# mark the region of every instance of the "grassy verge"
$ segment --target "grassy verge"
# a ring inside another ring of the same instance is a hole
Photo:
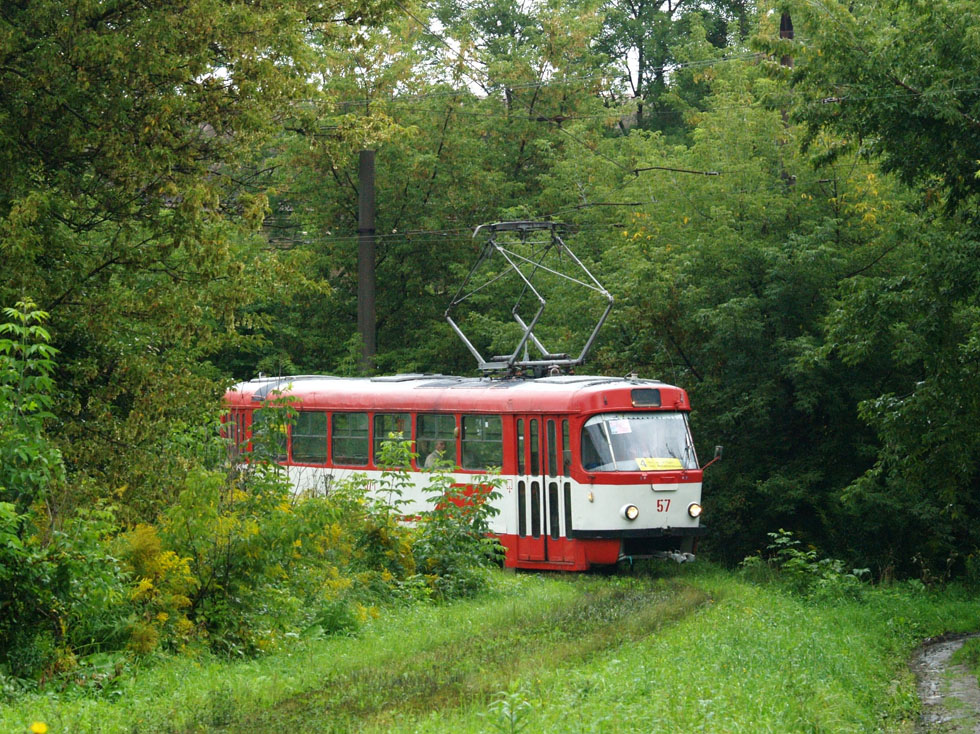
[[[965,641],[963,645],[953,656],[953,662],[964,665],[977,677],[980,682],[980,638],[973,638]]]
[[[388,731],[401,720],[424,717],[443,711],[466,710],[476,702],[486,702],[515,679],[538,678],[558,666],[575,666],[628,644],[635,644],[708,601],[704,591],[679,583],[636,584],[586,583],[576,586],[577,593],[556,603],[525,603],[525,599],[479,609],[477,615],[468,612],[437,637],[424,640],[406,630],[407,638],[393,639],[380,656],[369,663],[360,658],[352,665],[335,666],[316,689],[289,699],[274,708],[233,721],[230,730],[279,731],[281,727],[305,732],[334,732],[359,731],[369,726]]]
[[[906,661],[918,639],[943,632],[980,629],[980,611],[970,598],[934,594],[910,587],[872,590],[859,601],[809,603],[716,569],[696,566],[608,579],[501,575],[495,593],[469,602],[392,611],[367,627],[357,639],[298,640],[289,651],[246,662],[180,659],[160,661],[101,698],[72,698],[71,693],[25,698],[0,708],[0,731],[24,732],[32,721],[44,721],[52,732],[195,732],[202,731],[403,732],[486,731],[611,732],[706,731],[711,732],[910,731],[918,706]]]

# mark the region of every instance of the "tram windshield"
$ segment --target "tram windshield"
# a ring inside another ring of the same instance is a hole
[[[648,413],[616,413],[593,416],[585,423],[582,433],[581,453],[584,469],[591,471],[651,471],[681,469],[696,469],[698,465],[694,447],[688,426],[686,414],[678,412],[652,412]]]

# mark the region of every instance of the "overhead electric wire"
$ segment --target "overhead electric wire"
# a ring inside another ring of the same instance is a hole
[[[555,124],[556,128],[561,132],[584,147],[589,150],[595,155],[604,159],[619,168],[627,172],[635,175],[635,171],[632,170],[616,161],[574,135],[570,132],[556,123]]]
[[[442,36],[431,29],[426,22],[423,21],[402,4],[399,0],[394,0],[395,4],[423,29],[425,33],[434,38],[441,44],[455,54],[460,63],[460,67],[463,71],[463,75],[470,79],[470,81],[484,87],[488,83],[481,70],[473,70],[466,62],[461,50],[454,49]],[[473,77],[484,77],[483,79]]]
[[[663,166],[650,166],[631,168],[615,160],[561,126],[558,121],[606,118],[620,116],[628,110],[620,109],[592,115],[544,116],[528,116],[528,121],[553,123],[561,133],[631,176],[614,190],[619,190],[638,181],[640,172],[660,170],[666,172],[716,176],[721,174],[717,171],[701,171]],[[466,240],[471,238],[471,228],[380,233],[375,236],[383,242],[409,241],[420,245],[444,242],[449,238]],[[772,105],[756,102],[751,104],[714,107],[706,110],[644,110],[644,115],[648,117],[691,114],[708,114],[725,110],[748,109],[773,110]],[[567,86],[577,81],[589,81],[601,78],[610,78],[609,73],[514,85],[501,84],[499,88],[526,89]],[[431,98],[461,96],[468,90],[453,90],[437,93],[399,97],[373,101],[409,107],[421,107],[418,102]],[[848,96],[819,99],[824,103],[860,100],[918,97],[933,94],[929,90],[919,93],[901,92],[879,95]],[[756,58],[767,58],[764,54],[739,55],[660,67],[665,70],[709,66],[720,63]],[[594,202],[564,207],[541,217],[550,218],[562,213],[592,206],[643,206],[646,202]],[[396,4],[429,34],[464,61],[463,55],[396,0]],[[358,234],[310,238],[312,242],[357,242]],[[489,113],[455,109],[453,114],[487,117],[513,117],[516,112]],[[581,225],[575,229],[620,228],[624,226],[618,222],[585,226]],[[980,92],[980,86],[943,91],[949,93]],[[750,194],[762,189],[746,189],[728,192],[734,195]],[[364,103],[347,101],[339,104],[350,105]],[[629,100],[624,106],[635,104],[637,100]],[[481,85],[487,82],[474,80]],[[696,208],[695,202],[688,200]]]
[[[445,244],[448,240],[458,240],[465,243],[472,241],[473,227],[459,227],[436,230],[409,230],[402,232],[378,232],[376,237],[382,244],[403,242],[418,246]],[[562,213],[592,206],[614,206],[635,207],[644,206],[651,202],[632,201],[634,202],[598,202],[562,207],[551,212],[535,216],[536,219],[549,220]],[[341,235],[313,236],[298,242],[293,246],[301,246],[315,243],[322,244],[356,244],[359,239],[359,234]],[[621,222],[593,223],[568,225],[575,231],[580,232],[625,228],[627,225]],[[756,187],[747,187],[728,190],[726,194],[732,196],[754,195],[770,191],[770,187],[764,184]],[[872,165],[855,161],[848,168],[852,171],[843,178],[849,177],[857,169],[874,169]],[[807,182],[798,182],[796,186],[824,184],[826,180],[814,180]],[[636,183],[640,179],[631,177],[614,191]],[[693,208],[697,208],[693,201],[688,199]],[[699,211],[703,218],[711,218]],[[677,186],[675,180],[675,190],[682,190]]]

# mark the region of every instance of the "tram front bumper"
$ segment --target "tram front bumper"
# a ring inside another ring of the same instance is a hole
[[[698,537],[706,534],[707,528],[703,526],[693,527],[674,527],[656,528],[587,530],[573,529],[568,533],[568,537],[578,539],[603,539],[626,538],[645,538]]]

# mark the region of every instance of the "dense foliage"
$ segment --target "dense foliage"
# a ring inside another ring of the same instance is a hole
[[[819,160],[838,161],[853,152],[898,177],[906,186],[902,218],[881,231],[882,259],[843,282],[825,319],[823,339],[814,351],[814,369],[845,371],[859,390],[856,412],[877,438],[871,464],[847,485],[840,497],[852,514],[872,519],[855,541],[876,544],[903,570],[910,558],[931,571],[962,570],[980,545],[977,522],[980,507],[980,445],[975,429],[980,412],[977,400],[980,270],[977,266],[980,192],[980,91],[974,82],[980,41],[980,18],[974,5],[953,0],[936,3],[801,4],[792,9],[806,36],[799,65],[788,77],[795,96],[794,116],[805,125],[805,143]],[[832,148],[820,151],[818,140],[834,136]]]
[[[0,305],[9,307],[0,339],[0,638],[6,675],[54,675],[101,651],[211,648],[234,654],[258,652],[298,629],[346,629],[379,597],[453,596],[479,589],[482,536],[463,499],[435,502],[431,520],[409,533],[355,486],[322,504],[292,498],[272,466],[241,474],[229,468],[212,419],[226,382],[258,372],[471,371],[473,361],[441,317],[481,246],[470,234],[482,222],[516,218],[565,220],[573,248],[618,300],[586,370],[660,378],[690,389],[698,449],[724,444],[726,458],[705,477],[706,553],[731,564],[765,546],[777,528],[874,577],[916,576],[928,581],[976,573],[980,551],[980,302],[979,16],[968,0],[752,4],[730,0],[659,4],[588,0],[523,4],[437,0],[429,3],[188,0],[184,3],[27,0],[0,8]],[[377,150],[377,356],[364,367],[356,327],[358,150]],[[509,303],[486,292],[459,314],[489,353],[513,334]],[[547,327],[549,341],[575,340],[583,309],[575,294],[559,292],[550,306],[566,316]]]
[[[107,502],[56,516],[49,494],[54,482],[68,482],[61,457],[39,430],[56,387],[50,377],[54,354],[41,323],[48,315],[25,303],[6,311],[9,320],[0,330],[15,337],[0,339],[0,450],[4,456],[0,513],[0,681],[60,680],[111,688],[128,654],[140,657],[162,650],[193,652],[207,649],[238,657],[274,649],[288,636],[352,632],[377,603],[455,598],[479,593],[487,583],[486,570],[497,557],[497,545],[485,536],[492,505],[459,496],[446,475],[434,474],[429,489],[434,506],[411,527],[400,521],[399,496],[408,478],[405,470],[386,471],[374,493],[357,477],[325,496],[295,497],[280,467],[257,454],[248,465],[234,464],[217,430],[204,437],[221,463],[209,467],[200,457],[210,452],[197,446],[198,466],[187,475],[181,493],[153,524],[120,525],[118,507]],[[383,454],[394,467],[409,465],[410,445],[391,441]],[[288,407],[267,407],[280,420],[288,420]],[[258,434],[255,443],[270,445],[272,438]],[[268,431],[276,431],[276,420],[268,420]]]

